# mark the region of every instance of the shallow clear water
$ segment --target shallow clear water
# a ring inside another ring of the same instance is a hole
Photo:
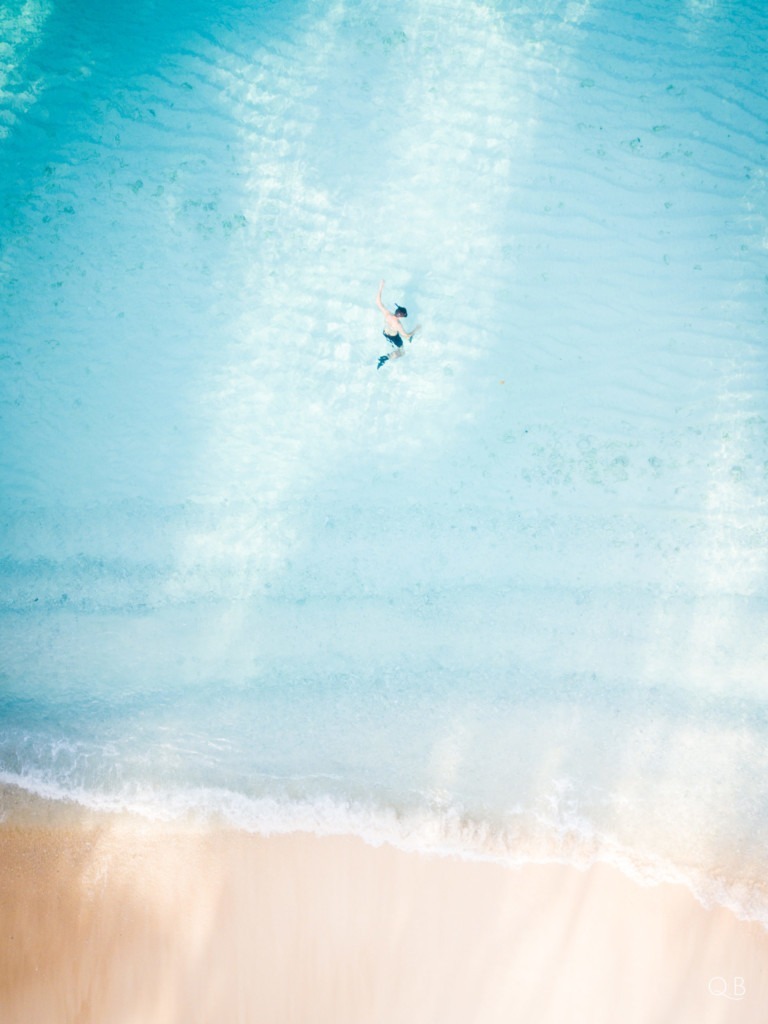
[[[768,820],[766,317],[766,13],[750,3],[414,3],[140,4],[119,14],[92,4],[9,2],[0,13],[0,309],[3,517],[0,778],[104,806],[127,805],[160,815],[197,808],[261,830],[312,827],[513,859],[609,857],[643,873],[677,877],[755,917],[767,913],[754,883],[764,876]],[[374,298],[382,276],[387,303],[402,302],[422,328],[402,360],[375,370],[384,344]]]

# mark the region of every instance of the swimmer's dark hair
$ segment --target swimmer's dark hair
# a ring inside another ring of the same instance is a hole
[[[393,315],[396,317],[407,317],[407,311],[403,306],[397,305]]]

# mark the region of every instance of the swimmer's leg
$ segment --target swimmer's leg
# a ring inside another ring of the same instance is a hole
[[[397,359],[403,356],[404,353],[402,349],[396,349],[389,354],[380,356],[377,365],[377,369],[380,369],[383,364],[387,361]]]

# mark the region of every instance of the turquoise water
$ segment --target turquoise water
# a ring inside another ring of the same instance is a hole
[[[766,159],[768,17],[757,3],[399,3],[138,3],[127,10],[33,0],[5,4],[0,13],[0,342],[2,561],[0,780],[38,792],[163,816],[198,811],[256,830],[355,831],[373,840],[510,860],[607,858],[642,876],[675,878],[749,916],[768,919],[761,887],[768,844],[768,657]],[[375,295],[381,277],[387,304],[402,302],[421,329],[403,359],[375,370],[384,346]]]

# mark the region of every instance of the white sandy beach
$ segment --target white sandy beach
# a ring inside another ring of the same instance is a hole
[[[101,816],[39,803],[32,818],[6,820],[0,833],[0,1018],[4,1024],[210,1024],[214,1022],[396,1024],[418,1022],[571,1024],[715,1024],[763,1024],[768,1003],[768,934],[758,925],[739,921],[726,909],[706,910],[684,888],[671,885],[640,887],[613,868],[599,865],[585,872],[559,865],[530,866],[515,870],[492,864],[423,856],[344,837],[319,838],[302,834],[265,838],[232,830],[155,824],[125,816]]]

